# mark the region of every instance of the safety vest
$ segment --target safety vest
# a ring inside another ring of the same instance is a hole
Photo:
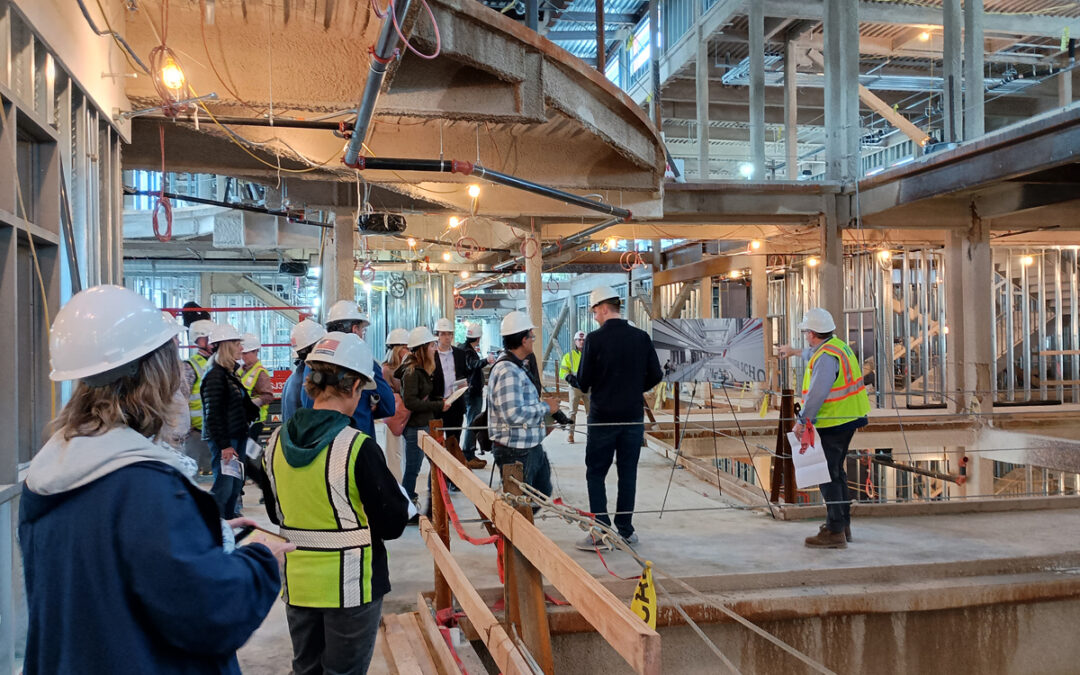
[[[189,405],[191,424],[193,428],[201,431],[203,418],[201,391],[201,383],[204,375],[207,369],[209,357],[196,353],[188,359],[188,363],[192,366],[196,374],[196,378],[193,384],[189,400]]]
[[[341,608],[355,607],[372,601],[372,558],[371,535],[366,514],[355,479],[355,464],[361,447],[369,436],[347,426],[305,467],[291,467],[285,458],[279,438],[280,428],[273,433],[263,463],[275,498],[281,534],[297,546],[295,551],[287,553],[283,586],[283,598],[287,604],[300,607]]]
[[[256,361],[255,365],[250,369],[245,371],[242,368],[239,373],[239,379],[251,398],[255,399],[254,388],[261,374],[265,373],[269,376],[267,369],[261,363],[261,361]],[[260,413],[259,422],[265,422],[268,416],[269,403],[259,407]]]
[[[577,374],[581,359],[582,352],[575,349],[572,349],[562,357],[559,372],[559,376],[562,380],[570,373]]]
[[[837,358],[840,366],[838,374],[826,399],[817,414],[815,425],[820,428],[835,427],[869,415],[870,406],[858,360],[848,345],[837,337],[833,336],[816,350],[810,359],[804,373],[802,391],[804,400],[809,391],[813,366],[822,354],[829,354]]]

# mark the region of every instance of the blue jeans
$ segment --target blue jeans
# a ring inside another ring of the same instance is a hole
[[[850,496],[845,465],[850,442],[859,426],[856,421],[833,427],[817,428],[829,470],[831,481],[819,486],[822,499],[826,502],[826,526],[832,533],[842,533],[850,524]]]
[[[381,617],[382,597],[355,608],[312,608],[287,605],[286,612],[293,649],[292,674],[299,675],[362,675],[367,672],[372,658]]]
[[[466,403],[465,422],[468,427],[465,431],[461,448],[466,459],[474,459],[476,456],[475,450],[476,440],[476,431],[472,428],[474,419],[482,412],[484,401],[482,394],[474,396],[470,394],[466,394]]]
[[[598,522],[610,526],[611,522],[607,513],[608,505],[605,481],[608,472],[614,460],[618,477],[615,526],[621,536],[628,537],[633,533],[632,514],[635,504],[637,471],[644,431],[643,422],[605,426],[593,426],[594,420],[590,417],[585,456],[587,485],[589,497],[589,508]]]
[[[547,496],[552,494],[551,470],[549,460],[541,445],[523,449],[505,447],[497,444],[493,444],[493,452],[495,464],[501,471],[504,464],[523,463],[523,481]]]
[[[418,432],[422,429],[418,427],[406,427],[403,434],[405,441],[405,448],[404,455],[405,465],[401,484],[410,499],[417,499],[415,488],[417,479],[425,456],[418,443]]]
[[[211,466],[214,480],[210,492],[218,506],[222,518],[227,520],[239,516],[237,504],[243,485],[243,481],[234,477],[223,475],[221,471],[221,450],[214,441],[208,439],[207,443],[211,454]],[[241,437],[230,441],[232,447],[237,453],[242,463],[245,457],[246,445],[246,437]]]

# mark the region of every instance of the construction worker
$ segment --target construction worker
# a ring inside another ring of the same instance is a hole
[[[183,376],[184,386],[189,392],[189,408],[192,433],[188,434],[184,442],[184,452],[198,462],[200,475],[211,475],[211,451],[202,436],[203,416],[201,386],[212,352],[209,345],[209,337],[216,324],[206,318],[192,322],[188,329],[188,342],[198,348],[184,363]]]
[[[600,523],[610,526],[605,481],[612,462],[616,464],[618,487],[614,524],[620,536],[631,545],[639,541],[632,524],[632,514],[635,505],[637,470],[644,433],[644,393],[662,381],[662,373],[655,349],[647,333],[630,325],[620,316],[621,302],[617,293],[609,286],[599,286],[590,292],[590,307],[599,328],[586,337],[576,378],[572,373],[566,377],[566,382],[591,396],[588,418],[589,429],[586,444],[586,477],[591,511]],[[577,544],[579,549],[591,551],[602,544],[590,534]]]
[[[281,399],[281,422],[283,426],[302,405],[301,394],[304,382],[305,367],[305,360],[311,349],[326,333],[325,328],[320,324],[310,319],[304,319],[293,327],[290,334],[290,342],[294,358],[294,370],[283,387]]]
[[[375,390],[372,350],[356,335],[330,331],[313,347],[306,361],[310,372],[304,386],[313,401],[312,407],[299,409],[271,438],[263,461],[271,488],[268,511],[280,526],[281,534],[298,548],[286,555],[283,594],[293,649],[292,673],[365,673],[371,660],[381,617],[382,598],[391,589],[384,541],[399,538],[409,518],[409,502],[388,469],[375,438],[349,425],[363,392]]]
[[[383,377],[381,366],[373,360],[372,365],[376,387],[372,390],[365,390],[353,415],[353,426],[371,436],[375,437],[374,420],[392,416],[395,411],[395,403],[392,390]],[[370,319],[360,311],[355,302],[342,300],[332,305],[327,315],[326,328],[327,332],[339,332],[356,334],[363,341]],[[301,402],[304,407],[311,407],[313,399],[306,394],[306,389],[301,389]]]
[[[565,381],[568,375],[573,374],[576,379],[581,357],[581,351],[584,345],[586,334],[582,331],[578,331],[574,336],[572,348],[562,357],[559,370],[559,377]],[[589,396],[568,382],[570,389],[570,416],[571,424],[568,439],[569,444],[575,442],[574,436],[576,420],[576,413],[579,403],[583,404],[586,414],[589,415]]]
[[[799,327],[805,336],[808,347],[800,353],[806,364],[802,385],[802,401],[797,423],[793,429],[797,439],[812,443],[812,435],[816,432],[825,455],[831,481],[818,486],[826,506],[826,521],[817,534],[805,538],[805,546],[813,548],[845,548],[850,538],[850,501],[845,464],[850,443],[857,429],[867,425],[870,405],[858,360],[846,342],[835,335],[836,326],[832,315],[824,308],[814,308],[807,311]],[[789,345],[783,345],[777,350],[782,359],[801,352]]]
[[[259,359],[259,351],[262,347],[261,343],[256,335],[252,333],[245,333],[241,340],[241,364],[237,373],[240,380],[252,400],[259,408],[259,419],[251,425],[249,432],[250,437],[257,440],[267,419],[270,405],[274,398],[272,384],[270,375]]]
[[[235,652],[259,628],[275,602],[280,584],[280,564],[291,544],[253,544],[232,549],[232,528],[223,528],[213,498],[186,478],[181,455],[154,442],[168,415],[168,404],[180,385],[181,368],[173,338],[182,329],[141,296],[123,287],[103,285],[78,292],[59,310],[49,336],[52,381],[74,381],[70,399],[49,426],[49,441],[33,456],[20,497],[18,543],[21,548],[28,612],[23,669],[24,673],[239,673]]]
[[[550,495],[552,491],[550,464],[542,446],[546,433],[546,417],[558,411],[558,401],[552,397],[544,399],[538,373],[529,367],[526,357],[532,353],[535,339],[534,325],[527,315],[519,311],[512,311],[503,318],[500,328],[504,350],[492,369],[489,382],[488,405],[488,425],[496,465],[501,468],[505,464],[518,462],[523,464],[524,481],[546,495]]]
[[[458,346],[465,355],[466,377],[468,390],[464,397],[466,400],[464,421],[466,429],[462,437],[462,450],[466,457],[476,457],[476,442],[477,430],[473,428],[473,423],[483,410],[485,378],[484,369],[495,362],[495,357],[490,355],[485,359],[480,353],[480,342],[482,335],[482,326],[468,323],[465,342]],[[476,467],[481,468],[487,465],[485,461],[476,459]]]

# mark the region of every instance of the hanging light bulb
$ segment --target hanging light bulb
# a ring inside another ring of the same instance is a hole
[[[410,248],[415,248],[416,244],[416,240],[414,238],[410,237],[407,239],[407,243]]]
[[[460,276],[464,281],[464,279],[468,279],[470,276],[470,272],[466,270],[462,270],[460,274]]]
[[[1024,255],[1020,261],[1023,266],[1029,266],[1033,264],[1034,260],[1033,256],[1029,255]]]
[[[892,256],[892,252],[887,249],[881,249],[877,254],[878,259],[882,262],[887,262],[891,260]]]
[[[733,279],[737,279],[741,277],[742,275],[741,270],[732,270],[729,276]]]
[[[613,250],[618,246],[620,239],[614,236],[613,236],[608,238],[605,242],[609,249]]]
[[[454,215],[449,218],[449,228],[457,228],[460,224],[460,219]]]
[[[930,32],[926,31],[922,31],[918,36],[919,41],[923,42],[927,42],[930,40],[931,36]]]
[[[807,266],[812,268],[817,266],[821,261],[816,257],[811,257],[806,260]]]
[[[475,184],[470,184],[467,189],[467,193],[470,198],[475,199],[479,197],[480,191],[480,186]]]
[[[759,250],[763,243],[759,240],[752,240],[749,246],[751,250]]]
[[[450,262],[451,258],[451,253],[447,251],[442,254],[442,257],[445,262]]]
[[[164,86],[175,93],[183,89],[186,79],[182,70],[174,58],[170,55],[168,55],[162,67],[161,74],[161,81]]]

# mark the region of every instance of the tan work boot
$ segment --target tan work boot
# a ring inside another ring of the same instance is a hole
[[[847,547],[846,539],[844,533],[834,533],[827,529],[823,529],[815,535],[805,539],[805,547],[815,548],[843,549]]]
[[[487,461],[478,458],[475,458],[467,460],[467,464],[468,468],[473,469],[484,469],[487,465]]]
[[[844,529],[845,538],[847,543],[852,543],[853,539],[850,526],[849,526]],[[819,534],[827,531],[827,526],[824,524],[822,524],[819,530]]]
[[[576,415],[570,418],[571,422],[570,429],[568,437],[568,443],[573,444],[575,443],[574,433],[576,422]]]

